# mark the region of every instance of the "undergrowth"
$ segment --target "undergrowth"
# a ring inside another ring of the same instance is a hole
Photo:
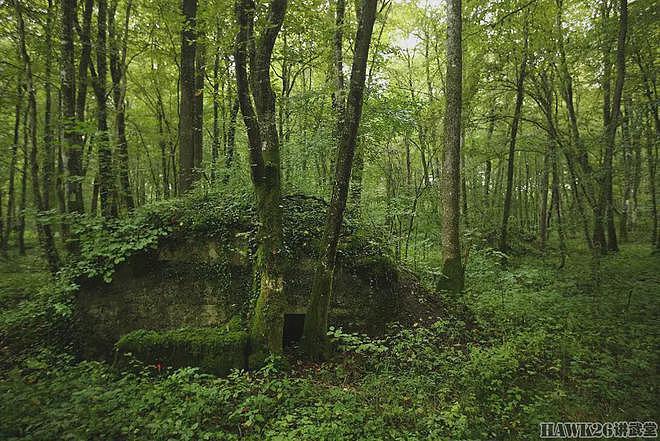
[[[336,358],[320,365],[291,360],[286,364],[274,359],[258,372],[235,371],[225,378],[203,375],[193,368],[174,369],[144,365],[117,368],[98,362],[76,360],[68,354],[66,344],[52,345],[52,336],[63,331],[58,317],[66,316],[67,303],[48,295],[49,283],[42,273],[26,270],[30,263],[2,263],[3,287],[25,286],[25,290],[3,289],[0,334],[5,360],[0,371],[0,439],[253,440],[377,440],[538,439],[538,421],[583,421],[656,420],[658,347],[657,324],[660,263],[644,246],[626,245],[620,253],[602,259],[602,286],[591,290],[585,280],[590,271],[588,254],[573,253],[564,269],[557,271],[555,258],[514,257],[502,268],[500,255],[488,250],[472,251],[467,271],[468,289],[462,298],[472,323],[453,316],[429,326],[397,327],[380,340],[332,328],[329,333],[338,350]]]

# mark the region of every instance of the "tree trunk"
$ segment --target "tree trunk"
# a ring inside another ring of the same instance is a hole
[[[500,241],[500,249],[505,253],[508,249],[508,225],[511,207],[513,187],[515,152],[515,148],[517,133],[521,118],[521,114],[524,95],[524,83],[527,69],[528,33],[527,24],[525,24],[524,34],[525,33],[522,59],[518,76],[516,88],[516,99],[513,119],[511,129],[508,158],[507,181],[503,210],[503,217]]]
[[[219,151],[221,143],[220,134],[220,85],[219,73],[220,65],[220,48],[218,47],[215,52],[213,71],[213,123],[212,134],[211,157],[211,182],[215,184],[217,173]],[[219,35],[220,31],[218,26],[217,34]]]
[[[461,194],[462,208],[461,215],[464,224],[467,229],[470,226],[468,214],[468,201],[467,184],[465,168],[465,164],[464,145],[465,144],[461,143],[461,158],[460,162],[461,166],[461,189],[460,196]]]
[[[649,181],[648,183],[651,206],[651,242],[657,252],[660,248],[660,241],[658,221],[656,175],[657,167],[657,148],[656,150],[658,135],[657,125],[655,131],[649,130],[646,144],[647,152],[648,176]]]
[[[606,130],[606,141],[603,168],[603,177],[601,201],[602,211],[606,213],[607,231],[607,249],[610,251],[618,251],[618,245],[614,220],[614,209],[613,200],[612,177],[613,171],[612,167],[616,130],[619,123],[620,113],[620,107],[625,77],[625,57],[627,26],[627,0],[620,0],[619,17],[619,31],[617,43],[616,62],[616,79],[611,110],[604,115],[607,123]]]
[[[33,80],[31,60],[28,53],[25,39],[25,28],[22,13],[22,6],[20,0],[15,0],[15,7],[18,27],[19,49],[25,68],[26,87],[28,94],[28,126],[30,146],[30,166],[34,203],[37,213],[36,223],[39,242],[47,262],[50,273],[55,274],[59,268],[59,257],[55,245],[50,223],[39,219],[40,213],[44,211],[45,209],[40,187],[41,183],[39,177],[39,169],[37,153],[37,108],[36,93]]]
[[[333,92],[332,103],[337,116],[337,125],[334,130],[338,130],[341,124],[341,118],[343,117],[345,104],[345,84],[343,70],[343,34],[345,15],[345,0],[336,0],[335,9],[335,23],[333,35],[333,50],[332,55],[335,86]],[[334,134],[339,137],[339,131]]]
[[[118,0],[112,0],[108,14],[110,72],[112,81],[112,92],[115,109],[115,123],[117,135],[117,158],[121,201],[128,211],[132,211],[135,206],[130,183],[129,170],[129,161],[128,144],[126,134],[126,72],[127,68],[126,61],[129,22],[132,5],[132,0],[126,2],[125,18],[122,37],[118,38],[115,19]],[[121,39],[121,52],[119,46]]]
[[[327,353],[327,326],[328,310],[332,293],[332,285],[336,262],[336,252],[347,199],[356,141],[361,117],[368,56],[376,13],[377,0],[362,0],[361,9],[355,41],[355,50],[352,67],[349,90],[340,127],[335,168],[335,181],[333,186],[332,195],[326,218],[324,233],[321,239],[320,257],[316,267],[309,304],[305,320],[303,339],[303,348],[313,358],[323,358]]]
[[[179,194],[183,194],[191,188],[194,181],[195,153],[195,96],[196,82],[195,77],[196,35],[195,31],[196,23],[197,0],[182,0],[182,9],[184,20],[181,36],[180,103],[179,138]]]
[[[61,88],[63,108],[64,141],[66,158],[66,168],[68,172],[67,187],[67,208],[70,213],[81,215],[84,211],[82,184],[83,175],[82,170],[82,139],[76,125],[76,76],[74,58],[75,53],[73,32],[76,12],[76,0],[62,0],[61,62]],[[76,252],[78,246],[76,241],[73,237],[67,244],[70,251]],[[86,4],[92,1],[86,0]],[[91,15],[91,5],[89,9]]]
[[[447,39],[446,100],[444,125],[445,135],[445,143],[441,185],[442,221],[442,240],[443,278],[438,288],[458,292],[464,288],[464,270],[461,258],[461,248],[459,232],[460,226],[460,189],[461,181],[460,172],[462,123],[461,119],[462,97],[462,4],[461,0],[447,0]]]
[[[586,202],[593,209],[594,217],[594,239],[589,235],[585,238],[590,249],[597,253],[598,249],[594,245],[594,241],[598,236],[601,244],[604,239],[604,231],[602,227],[602,216],[599,212],[597,197],[597,183],[593,175],[593,171],[588,159],[588,153],[581,139],[573,97],[573,80],[568,68],[564,45],[563,20],[562,16],[563,8],[563,0],[556,0],[558,6],[556,19],[557,37],[560,58],[559,71],[562,87],[562,97],[566,105],[569,118],[572,151],[565,153],[572,177],[576,184],[576,200],[580,201],[580,192],[584,194]],[[586,221],[586,214],[584,214],[582,222]],[[579,167],[574,166],[576,161]]]
[[[484,209],[487,210],[490,205],[490,187],[491,183],[492,165],[492,161],[489,159],[487,159],[484,164]]]
[[[50,210],[50,197],[52,189],[52,181],[55,167],[53,162],[55,161],[53,143],[52,112],[52,89],[51,85],[52,67],[52,38],[54,9],[53,0],[48,0],[47,20],[45,32],[46,38],[46,49],[45,72],[44,89],[45,93],[44,112],[44,132],[43,136],[44,146],[43,198],[43,210],[46,211]]]
[[[620,239],[623,243],[628,241],[628,235],[630,224],[630,214],[633,179],[633,157],[632,146],[631,123],[631,109],[632,105],[630,96],[628,94],[624,100],[624,107],[625,111],[623,114],[621,129],[622,133],[622,160],[624,173],[623,184],[622,210],[620,219],[619,234]]]
[[[237,94],[248,137],[249,161],[252,181],[257,200],[257,212],[259,217],[257,266],[255,272],[255,281],[259,286],[259,293],[251,323],[251,336],[255,359],[263,356],[265,352],[282,353],[285,297],[282,267],[282,247],[283,243],[279,143],[276,121],[275,98],[270,79],[271,58],[276,39],[282,26],[287,6],[287,0],[271,0],[263,29],[256,45],[254,43],[255,5],[253,0],[236,0],[236,12],[239,28],[236,39],[235,58]]]
[[[593,245],[588,217],[586,213],[582,196],[581,190],[575,165],[573,162],[573,156],[568,152],[564,150],[564,154],[569,170],[573,195],[582,227],[583,232],[586,244],[589,249],[593,249]]]
[[[557,147],[555,142],[551,142],[550,159],[552,170],[552,198],[555,211],[557,231],[559,243],[560,255],[560,262],[559,267],[560,269],[564,267],[566,259],[566,243],[562,221],[561,210],[560,185],[559,180],[559,173],[557,151]]]
[[[540,190],[540,210],[538,219],[539,221],[539,248],[544,252],[548,234],[548,172],[549,154],[546,154],[543,162],[543,169],[541,173]],[[554,142],[552,139],[550,142]]]
[[[15,214],[15,177],[18,159],[18,148],[20,140],[20,127],[23,96],[23,84],[22,74],[17,77],[17,87],[14,124],[13,139],[13,143],[11,148],[9,168],[8,198],[5,230],[2,239],[1,247],[4,254],[6,254],[8,249],[10,235],[14,228]]]
[[[115,176],[113,171],[112,156],[108,132],[107,115],[107,50],[106,46],[107,22],[107,0],[99,0],[97,12],[97,36],[96,47],[97,69],[96,75],[92,71],[92,77],[97,104],[97,135],[95,140],[98,145],[98,151],[99,173],[98,177],[99,187],[99,195],[102,215],[107,218],[117,217],[117,211],[114,180]]]
[[[492,162],[490,158],[485,161],[484,184],[484,209],[487,210],[490,208],[490,192],[492,169]],[[486,147],[488,151],[490,151],[492,138],[494,132],[495,126],[495,111],[494,106],[491,110],[489,117],[489,122],[486,141]]]
[[[227,141],[225,155],[225,165],[227,172],[226,178],[228,179],[232,167],[235,159],[235,135],[236,131],[237,117],[239,109],[239,101],[237,97],[233,104],[231,109],[230,118],[227,136]]]
[[[196,182],[203,176],[202,164],[203,150],[203,133],[204,107],[203,103],[205,80],[205,45],[201,40],[201,36],[198,31],[196,35],[195,64],[195,85],[194,108],[194,142],[193,177]]]
[[[170,157],[171,152],[169,151],[168,146],[171,142],[169,135],[169,130],[167,134],[165,129],[169,127],[166,120],[164,107],[161,94],[159,89],[156,85],[155,89],[156,99],[156,116],[158,127],[158,142],[161,154],[161,162],[162,184],[163,196],[165,199],[169,198],[171,193],[176,193],[175,187],[171,189],[169,177],[168,157]],[[174,163],[173,154],[171,158]]]
[[[21,193],[19,201],[18,219],[17,226],[17,242],[19,255],[26,256],[25,241],[26,218],[27,198],[27,187],[28,165],[29,160],[28,153],[28,137],[27,118],[28,112],[26,108],[23,114],[23,142],[22,146],[23,156],[23,160],[21,174]]]

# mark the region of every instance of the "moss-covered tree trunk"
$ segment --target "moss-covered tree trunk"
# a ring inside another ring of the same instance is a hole
[[[446,102],[444,126],[445,134],[445,142],[442,179],[441,184],[442,220],[442,240],[443,278],[439,287],[457,292],[463,289],[464,283],[464,271],[461,256],[461,248],[459,236],[460,221],[461,165],[462,111],[462,46],[461,42],[462,16],[462,0],[447,0],[447,40],[446,51],[447,55],[446,78]]]
[[[230,112],[229,124],[227,130],[225,152],[225,167],[227,171],[225,178],[227,181],[231,173],[231,169],[234,163],[235,149],[235,139],[237,120],[238,113],[240,105],[238,99],[235,97]]]
[[[628,242],[628,234],[631,224],[631,217],[633,181],[633,150],[631,122],[632,124],[631,112],[632,100],[628,93],[624,100],[624,110],[621,127],[622,131],[622,160],[624,172],[623,182],[622,203],[622,209],[619,227],[619,237],[622,242]]]
[[[560,185],[559,178],[560,174],[558,164],[559,159],[557,153],[557,146],[555,142],[552,142],[551,146],[550,155],[552,174],[552,198],[556,219],[555,223],[556,225],[559,244],[560,256],[560,260],[559,269],[563,268],[565,264],[567,251],[561,208]]]
[[[310,301],[305,320],[303,339],[303,348],[313,358],[322,358],[327,350],[327,321],[336,261],[336,253],[349,187],[357,134],[361,117],[368,56],[376,13],[377,0],[363,0],[361,7],[355,42],[355,52],[351,72],[350,85],[343,116],[340,126],[335,171],[335,177],[330,204],[327,214],[323,237],[321,241],[320,256],[315,272]]]
[[[28,111],[27,109],[23,112],[22,119],[22,149],[21,184],[21,189],[18,209],[17,230],[16,232],[19,255],[23,256],[26,255],[25,240],[26,219],[27,197],[27,190],[28,168],[29,159],[28,152],[28,124],[27,119]]]
[[[220,63],[220,48],[216,46],[215,51],[213,69],[213,116],[212,133],[211,156],[211,166],[210,179],[213,184],[216,180],[218,159],[219,155],[219,150],[221,142],[220,135],[220,115],[221,107],[220,103],[221,99],[220,94],[220,79],[219,75]],[[220,35],[220,26],[218,22],[217,26],[216,35]],[[224,105],[222,111],[224,118]]]
[[[279,141],[276,124],[275,98],[270,79],[270,67],[273,48],[283,22],[287,6],[287,0],[270,0],[265,25],[255,37],[255,4],[253,0],[236,0],[236,13],[239,27],[235,48],[235,62],[238,100],[247,132],[251,176],[257,200],[257,210],[259,218],[257,263],[255,280],[259,285],[259,294],[251,321],[252,351],[257,358],[266,352],[281,354],[285,304],[282,265],[282,219]]]

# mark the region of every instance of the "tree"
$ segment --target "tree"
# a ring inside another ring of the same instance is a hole
[[[28,106],[27,110],[28,118],[28,125],[30,148],[30,168],[35,209],[42,213],[45,209],[39,176],[39,168],[37,154],[37,106],[35,85],[33,80],[32,65],[31,59],[27,51],[25,27],[23,19],[21,1],[15,0],[15,8],[17,19],[19,43],[19,52],[24,64],[26,85],[28,100]],[[49,270],[54,274],[59,270],[59,256],[55,244],[50,224],[37,218],[37,231],[40,244],[48,265]]]
[[[609,251],[618,251],[618,244],[614,216],[612,176],[613,172],[612,167],[616,130],[619,124],[621,103],[625,76],[625,59],[627,24],[627,0],[620,0],[619,15],[619,28],[616,55],[616,75],[615,86],[611,107],[609,107],[609,84],[605,89],[604,115],[605,127],[605,147],[600,197],[600,213],[605,213],[605,220],[607,224],[607,244],[601,243],[601,247],[606,246]],[[605,73],[609,70],[607,55],[605,61]]]
[[[50,196],[52,188],[52,181],[55,167],[54,162],[55,161],[53,140],[54,136],[54,130],[52,122],[52,52],[53,16],[55,12],[52,0],[48,0],[47,18],[45,31],[46,39],[45,75],[44,84],[44,128],[43,133],[44,156],[43,179],[43,187],[42,191],[43,197],[43,207],[44,211],[50,210]]]
[[[197,140],[196,131],[196,113],[199,109],[196,104],[198,102],[195,96],[197,87],[195,63],[197,47],[196,42],[197,35],[196,28],[197,0],[182,0],[182,9],[184,20],[181,36],[181,46],[180,93],[179,150],[179,193],[182,194],[191,188],[195,178],[194,173],[195,167],[198,162],[196,158],[197,149],[196,144]]]
[[[335,177],[330,204],[328,208],[320,249],[320,257],[316,267],[310,300],[305,320],[303,342],[305,351],[313,358],[322,358],[327,350],[327,328],[328,312],[332,291],[332,286],[336,262],[336,254],[349,187],[356,140],[361,116],[367,63],[372,33],[376,15],[377,0],[362,0],[355,41],[355,49],[351,73],[350,84],[343,115],[340,121],[335,170]]]
[[[97,119],[97,136],[95,140],[98,144],[99,170],[99,193],[103,217],[116,217],[118,213],[112,154],[108,132],[107,113],[107,73],[108,69],[107,56],[107,21],[108,15],[107,0],[99,0],[97,12],[97,33],[96,50],[97,72],[93,71],[90,63],[90,68],[97,105],[96,115]]]
[[[464,284],[464,271],[462,263],[461,248],[459,235],[460,221],[460,210],[459,205],[461,189],[460,184],[462,123],[461,119],[462,101],[462,7],[461,0],[447,0],[447,45],[446,90],[445,120],[444,124],[445,136],[445,142],[442,179],[441,185],[442,205],[442,236],[443,274],[445,278],[441,287],[453,291],[462,291]]]
[[[194,136],[193,169],[194,180],[198,181],[202,173],[203,139],[203,123],[204,107],[203,103],[205,80],[206,73],[205,64],[205,46],[202,40],[202,35],[200,31],[197,31],[195,53],[195,81],[193,130]]]
[[[62,15],[61,22],[61,88],[64,131],[63,138],[66,149],[66,168],[68,172],[67,189],[67,208],[70,213],[80,214],[84,212],[82,185],[82,139],[76,125],[76,75],[74,58],[75,54],[74,45],[74,27],[76,11],[76,0],[63,0],[61,6]]]
[[[9,243],[10,234],[14,228],[15,214],[15,178],[18,161],[18,152],[20,137],[20,127],[22,108],[23,95],[24,89],[22,79],[22,73],[18,73],[17,84],[15,111],[12,143],[9,166],[9,178],[7,200],[7,210],[5,227],[0,246],[2,253],[7,254]]]
[[[511,212],[513,188],[515,153],[517,135],[522,115],[522,108],[525,92],[524,85],[526,76],[528,52],[529,40],[527,19],[525,19],[523,49],[520,67],[517,77],[516,86],[516,98],[513,118],[509,140],[509,144],[507,174],[506,188],[503,211],[503,218],[500,239],[500,248],[503,252],[507,251],[509,246],[508,239],[508,225]]]
[[[236,0],[236,14],[239,27],[235,45],[235,62],[237,91],[240,107],[247,133],[251,176],[256,198],[259,221],[257,262],[255,279],[258,283],[258,297],[251,323],[251,336],[257,353],[267,350],[272,353],[281,353],[284,317],[284,283],[282,271],[282,219],[279,142],[276,124],[275,98],[270,79],[271,59],[275,43],[283,22],[287,6],[287,0],[270,0],[265,22],[260,32],[255,36],[255,4],[253,0]]]
[[[129,166],[128,143],[126,133],[126,77],[127,65],[126,60],[127,52],[129,21],[132,7],[132,0],[127,0],[125,13],[123,30],[121,39],[117,34],[116,22],[115,17],[118,4],[118,0],[112,0],[108,14],[108,34],[110,42],[109,47],[110,71],[112,82],[112,93],[115,109],[115,125],[117,140],[117,151],[119,180],[121,188],[120,196],[124,204],[129,211],[135,207],[129,176]]]

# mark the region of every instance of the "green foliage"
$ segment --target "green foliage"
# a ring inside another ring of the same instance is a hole
[[[78,236],[80,243],[80,256],[68,265],[63,272],[63,277],[70,277],[73,281],[79,277],[100,278],[108,284],[111,280],[116,266],[124,262],[133,254],[151,249],[157,245],[159,240],[168,234],[170,230],[167,226],[155,226],[146,222],[145,213],[141,210],[137,215],[119,219],[109,219],[80,216],[74,224],[73,232]]]
[[[334,326],[330,326],[327,334],[330,338],[331,343],[335,345],[340,351],[352,352],[358,354],[363,354],[376,355],[387,351],[388,347],[384,345],[378,340],[369,338],[366,334],[352,333],[346,333],[340,328],[335,328]]]
[[[0,437],[42,439],[217,440],[356,439],[375,440],[536,439],[540,420],[604,421],[653,419],[656,405],[655,391],[658,338],[654,331],[658,313],[654,301],[657,290],[657,260],[641,247],[630,246],[617,255],[603,258],[603,291],[598,295],[578,288],[588,268],[588,254],[573,255],[564,271],[556,271],[552,255],[547,260],[510,256],[506,267],[502,267],[500,254],[487,250],[472,253],[467,269],[468,287],[461,305],[431,326],[394,327],[387,335],[376,339],[332,329],[329,334],[339,350],[337,358],[321,365],[296,361],[268,360],[261,370],[249,372],[234,370],[225,379],[202,374],[196,369],[156,369],[150,364],[118,369],[102,363],[77,361],[55,348],[45,348],[37,340],[26,354],[0,370]],[[140,331],[125,339],[139,343],[172,341],[193,347],[203,347],[218,335],[211,329],[156,333]],[[51,319],[45,314],[31,320],[24,314],[23,326]],[[239,325],[234,321],[225,332],[230,336]]]
[[[193,240],[197,238],[216,239],[222,247],[232,248],[235,243],[247,244],[250,259],[254,260],[256,251],[256,227],[258,223],[252,193],[230,192],[220,190],[212,192],[198,191],[184,198],[177,198],[151,204],[141,208],[131,217],[109,220],[81,216],[74,225],[81,242],[80,258],[73,261],[63,271],[63,277],[75,280],[79,277],[100,278],[109,284],[117,266],[133,255],[148,251],[164,241]],[[327,204],[323,199],[302,195],[283,196],[284,209],[284,256],[293,263],[302,256],[315,257],[318,253],[318,242],[323,232]],[[390,262],[382,240],[376,231],[358,227],[355,221],[349,218],[345,220],[342,240],[338,254],[347,264],[359,266],[364,260]],[[222,275],[222,266],[215,276]]]
[[[50,276],[38,263],[26,258],[20,258],[1,266],[2,281],[8,285],[0,290],[0,299],[3,304],[0,315],[0,365],[16,363],[38,349],[45,347],[61,350],[68,345],[70,337],[71,321],[73,313],[72,294],[76,287],[65,279],[51,280]]]

